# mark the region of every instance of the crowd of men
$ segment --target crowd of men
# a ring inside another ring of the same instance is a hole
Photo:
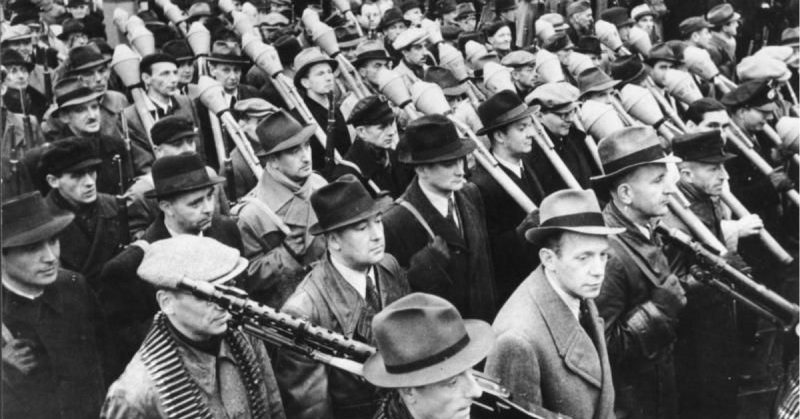
[[[764,2],[757,14],[748,2],[533,0],[338,0],[334,1],[236,0],[3,0],[0,10],[0,194],[2,198],[2,418],[449,418],[476,416],[489,378],[507,388],[517,409],[553,418],[797,418],[800,413],[797,324],[800,139],[798,2]],[[367,359],[295,349],[305,339],[303,327],[279,346],[264,342],[252,329],[276,327],[271,322],[241,323],[244,313],[208,296],[237,288],[258,303],[378,349]],[[742,395],[755,387],[765,396],[746,399]]]

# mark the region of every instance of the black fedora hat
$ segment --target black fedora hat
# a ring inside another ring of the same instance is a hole
[[[206,59],[207,63],[218,64],[228,64],[240,66],[245,66],[250,63],[249,59],[241,55],[241,50],[237,47],[233,49],[229,43],[222,41],[217,41],[212,44],[211,52]]]
[[[153,144],[158,145],[166,143],[171,143],[189,137],[193,137],[198,135],[197,128],[189,118],[183,116],[171,115],[160,119],[153,125],[150,131]]]
[[[436,66],[430,66],[425,70],[424,81],[437,84],[442,90],[445,96],[460,96],[466,94],[468,89],[467,85],[458,81],[451,71],[445,68]]]
[[[316,128],[315,124],[302,125],[287,112],[282,109],[271,114],[262,120],[257,126],[255,132],[264,150],[265,155],[277,153],[291,148],[304,143],[310,139]]]
[[[162,52],[166,54],[170,55],[177,61],[185,61],[194,59],[194,55],[188,43],[184,40],[174,40],[164,44],[162,47]]]
[[[151,171],[154,189],[145,193],[145,197],[159,199],[167,198],[215,185],[224,182],[224,178],[217,176],[210,177],[207,169],[200,157],[194,153],[183,153],[178,155],[161,157],[154,162]]]
[[[398,22],[403,22],[406,26],[410,26],[410,21],[406,20],[403,16],[403,12],[399,9],[395,7],[388,10],[384,13],[378,26],[378,30],[383,30],[392,25]]]
[[[96,100],[105,94],[104,92],[97,92],[88,87],[78,77],[67,77],[62,79],[55,85],[54,89],[55,102],[57,107],[53,114],[56,115],[66,108],[82,104]]]
[[[528,241],[536,245],[542,244],[543,240],[554,233],[561,231],[567,231],[581,234],[607,236],[624,232],[625,228],[611,228],[606,226],[598,200],[594,192],[590,190],[570,189],[563,189],[548,196],[541,202],[539,216],[540,222],[538,227],[531,228],[525,232],[525,236]]]
[[[464,141],[460,138],[453,123],[445,116],[438,114],[433,114],[418,118],[409,123],[400,145],[399,162],[415,165],[437,163],[462,158],[474,150],[476,146],[472,142]]]
[[[582,36],[577,42],[574,47],[574,51],[580,53],[590,55],[602,55],[602,44],[599,38],[590,35],[588,36]]]
[[[610,77],[616,80],[621,80],[619,87],[629,83],[634,83],[644,76],[647,73],[644,65],[636,55],[631,55],[629,56],[623,56],[619,57],[610,63]]]
[[[62,32],[56,37],[63,41],[67,41],[71,35],[78,33],[85,33],[85,27],[81,21],[76,19],[67,19],[62,25]]]
[[[722,163],[736,157],[736,155],[725,152],[725,142],[719,130],[710,130],[708,131],[689,133],[677,136],[673,139],[672,146],[673,153],[685,161],[691,161],[712,164]]]
[[[582,98],[587,94],[594,92],[602,92],[617,87],[620,83],[620,81],[612,79],[611,77],[598,67],[591,67],[581,72],[577,78],[577,82],[580,92],[580,97]]]
[[[505,90],[495,94],[478,106],[477,111],[479,117],[484,127],[475,132],[478,135],[483,135],[514,122],[529,116],[535,111],[536,107],[530,107],[523,102],[515,92],[509,90]]]
[[[80,46],[73,48],[69,51],[68,57],[66,61],[68,70],[67,75],[73,75],[76,73],[96,67],[107,64],[111,61],[111,57],[106,57],[102,54],[97,46],[89,44],[91,45]]]
[[[34,67],[34,63],[31,61],[25,59],[20,53],[13,49],[9,48],[4,48],[0,56],[0,61],[4,67],[9,68],[12,66],[21,66],[26,68],[30,72]]]
[[[2,245],[3,249],[33,244],[53,237],[69,225],[76,216],[70,212],[57,210],[47,205],[39,192],[35,191],[14,197],[2,203]]]
[[[372,216],[387,211],[393,204],[393,200],[384,193],[379,194],[375,199],[361,182],[353,174],[347,174],[315,191],[310,198],[310,202],[318,219],[317,223],[311,226],[309,230],[310,234],[317,235],[337,230],[355,224]]]
[[[680,158],[666,154],[655,130],[648,126],[634,126],[621,129],[598,142],[598,152],[603,168],[604,175],[595,176],[591,178],[592,185],[602,189],[607,187],[607,182],[640,166],[651,164],[664,164],[681,162]]]

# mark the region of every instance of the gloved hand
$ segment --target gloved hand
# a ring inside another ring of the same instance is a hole
[[[436,236],[432,241],[413,255],[410,262],[411,265],[429,265],[433,263],[443,267],[449,263],[450,253],[446,241],[440,236]]]
[[[779,192],[783,192],[792,189],[793,185],[791,181],[782,169],[775,169],[769,176],[770,181],[775,189]]]
[[[686,305],[686,299],[685,292],[680,283],[679,279],[674,275],[669,275],[665,281],[661,285],[656,287],[652,292],[651,299],[656,306],[668,316],[672,318],[676,318],[681,309]]]
[[[525,234],[529,229],[533,228],[538,227],[540,223],[539,216],[539,209],[535,209],[526,216],[515,229],[517,237],[523,242],[525,241]]]
[[[32,342],[24,339],[14,339],[9,341],[2,348],[2,360],[4,368],[11,368],[15,372],[23,375],[27,375],[37,367],[38,363],[32,349]]]

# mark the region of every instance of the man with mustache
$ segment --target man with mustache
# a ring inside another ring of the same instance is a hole
[[[269,115],[256,126],[255,132],[265,155],[264,171],[255,188],[242,199],[242,205],[232,210],[238,217],[238,224],[244,244],[244,256],[249,259],[248,278],[244,287],[253,299],[278,309],[291,294],[307,272],[310,265],[324,255],[325,247],[323,240],[312,235],[309,229],[317,220],[317,216],[312,208],[309,200],[312,193],[327,183],[321,176],[313,172],[310,140],[316,127],[312,125],[301,125],[286,111],[280,110]],[[288,235],[278,227],[270,213],[274,213],[289,230]]]
[[[197,154],[188,153],[162,157],[154,163],[152,173],[154,188],[144,195],[157,201],[160,213],[140,238],[138,242],[150,243],[181,234],[198,235],[212,238],[228,246],[242,250],[242,240],[234,220],[228,217],[215,214],[216,209],[215,186],[225,181],[217,176],[210,176],[206,166]],[[158,311],[154,287],[140,279],[136,272],[144,254],[141,246],[131,245],[105,265],[101,274],[99,296],[109,321],[116,326],[114,332],[122,360],[128,362],[142,342],[150,326],[153,315]]]
[[[155,53],[143,57],[139,64],[141,79],[147,96],[146,109],[155,121],[169,115],[176,115],[192,121],[194,126],[199,126],[198,112],[193,101],[178,92],[179,82],[177,60],[169,54]],[[135,170],[138,175],[149,171],[156,157],[148,139],[147,133],[134,104],[124,110],[122,115],[127,121],[128,130],[131,141],[131,153],[133,157]],[[201,132],[197,139],[196,150],[201,157],[205,156],[203,133]]]
[[[46,198],[46,202],[54,209],[72,212],[76,218],[58,235],[65,244],[60,255],[61,265],[68,269],[78,272],[85,276],[89,285],[96,291],[98,287],[98,278],[103,265],[120,251],[121,245],[128,240],[121,236],[122,227],[117,216],[119,209],[115,196],[98,192],[97,187],[98,167],[101,163],[90,141],[86,139],[71,137],[57,142],[45,151],[40,162],[41,172],[51,189]]]
[[[602,212],[607,227],[626,229],[610,239],[611,255],[605,268],[605,278],[600,293],[595,300],[600,315],[605,322],[605,338],[612,371],[615,394],[615,411],[617,415],[633,418],[678,418],[678,404],[673,361],[673,346],[676,339],[678,316],[686,303],[686,297],[680,281],[671,269],[660,239],[653,231],[653,224],[669,213],[668,201],[675,188],[668,176],[667,164],[680,162],[679,158],[667,155],[662,148],[656,132],[650,127],[628,127],[615,132],[599,142],[598,149],[605,175],[592,177],[593,186],[598,192],[610,194],[610,200]]]
[[[30,192],[2,203],[2,292],[0,296],[2,300],[2,417],[7,418],[64,418],[97,417],[108,380],[112,377],[109,366],[113,359],[113,351],[97,300],[80,274],[59,267],[60,245],[59,234],[73,222],[75,214],[49,207],[38,192]]]
[[[285,419],[284,413],[269,357],[262,341],[248,338],[239,328],[229,327],[230,314],[218,304],[203,300],[178,287],[179,282],[186,279],[212,286],[233,284],[248,264],[239,251],[210,238],[191,235],[179,235],[144,246],[144,258],[136,273],[154,290],[158,310],[144,344],[109,390],[100,417],[108,419],[155,418],[171,418],[177,409],[188,418],[246,418]]]
[[[483,166],[478,165],[469,178],[479,189],[486,209],[486,221],[495,269],[498,301],[505,301],[519,284],[535,267],[538,260],[532,255],[533,251],[518,230],[524,234],[527,214]],[[478,136],[485,134],[490,138],[492,154],[499,164],[500,169],[520,188],[531,201],[537,204],[546,196],[537,175],[526,156],[532,152],[535,130],[531,116],[536,108],[528,107],[513,91],[505,90],[492,96],[478,107],[477,112],[484,127],[477,132]]]
[[[393,203],[385,194],[375,199],[355,176],[348,174],[314,192],[311,197],[311,204],[319,219],[309,231],[326,242],[328,253],[310,272],[280,310],[306,319],[313,323],[362,342],[372,344],[372,318],[387,305],[410,292],[405,273],[394,258],[385,252],[383,214]],[[288,416],[296,419],[317,418],[370,419],[377,408],[377,392],[373,386],[348,373],[331,368],[289,351],[281,351],[276,359],[275,368]]]
[[[356,139],[341,162],[335,166],[329,179],[334,180],[348,173],[355,175],[368,189],[370,180],[382,190],[387,190],[392,197],[398,197],[409,184],[413,175],[408,167],[399,163],[396,148],[399,141],[395,116],[389,104],[377,96],[369,96],[357,102],[347,122],[355,128],[356,134]]]

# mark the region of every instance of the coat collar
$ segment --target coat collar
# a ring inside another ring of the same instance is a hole
[[[531,275],[528,279],[530,296],[536,303],[538,309],[550,333],[559,355],[564,361],[566,367],[574,373],[596,387],[601,388],[603,384],[603,367],[600,355],[600,351],[605,349],[598,344],[604,341],[603,330],[597,316],[596,308],[594,309],[592,337],[588,335],[563,301],[553,289],[545,277],[541,264]],[[593,302],[587,300],[587,305],[594,306]],[[598,343],[597,348],[593,340]]]
[[[439,213],[424,194],[421,189],[418,178],[414,178],[411,184],[403,195],[403,198],[414,206],[428,223],[433,231],[439,235],[450,245],[467,249],[467,243],[455,226]],[[465,220],[477,220],[479,216],[478,212],[473,206],[461,193],[461,191],[456,191],[454,195],[462,224],[462,229],[466,235],[470,229],[464,224]]]

